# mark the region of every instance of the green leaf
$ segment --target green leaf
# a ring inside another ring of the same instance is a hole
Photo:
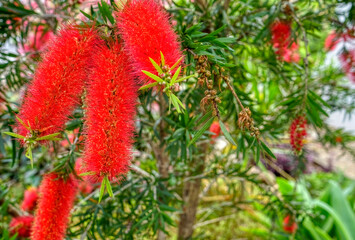
[[[330,189],[331,205],[335,212],[336,211],[340,218],[342,223],[344,226],[349,232],[352,237],[352,239],[355,239],[355,215],[353,210],[342,190],[337,182],[333,181],[329,181],[330,187]]]
[[[139,90],[144,90],[155,86],[158,85],[158,82],[152,82],[154,83],[147,84],[139,88]]]
[[[89,171],[91,172],[87,172],[79,174],[79,176],[82,176],[80,177],[84,176],[88,176],[91,175],[89,176],[97,174],[93,171]]]
[[[175,83],[178,83],[183,81],[189,78],[194,77],[194,75],[191,75],[184,77],[177,80],[176,81]]]
[[[212,107],[210,110],[206,112],[204,116],[200,118],[196,124],[197,124],[197,126],[201,124],[202,123],[203,123],[212,116]]]
[[[332,107],[318,95],[312,91],[308,89],[308,91],[311,95],[322,103],[323,103],[323,105],[330,109]]]
[[[25,139],[26,137],[15,133],[9,132],[4,132],[2,133],[16,138],[22,139]]]
[[[263,141],[260,141],[260,143],[265,152],[273,158],[276,159],[276,157],[268,147]]]
[[[109,177],[105,176],[106,180],[106,188],[108,193],[110,197],[113,197],[113,194],[109,179],[107,178]]]
[[[165,59],[163,54],[160,50],[161,60],[161,65],[164,66],[165,64]]]
[[[51,134],[37,138],[36,137],[36,141],[46,140],[50,140],[57,139],[59,138],[54,138],[60,134],[61,133],[54,133],[52,134]]]
[[[172,78],[171,83],[174,84],[177,78],[180,73],[181,69],[181,65],[174,74]]]
[[[30,147],[29,146],[26,150],[25,156],[30,159],[31,166],[33,169],[33,161],[32,148]]]
[[[197,131],[193,138],[190,142],[188,146],[189,146],[195,143],[204,133],[211,125],[213,123],[214,117],[211,117],[201,128],[198,132]]]
[[[16,119],[28,130],[30,131],[31,130],[19,117],[15,114]]]
[[[174,94],[170,94],[170,98],[172,103],[176,109],[178,113],[182,113],[181,112],[178,101],[176,100],[177,98]]]
[[[149,58],[150,61],[153,65],[159,74],[162,74],[163,72],[159,65],[151,58]]]
[[[105,177],[102,181],[100,189],[99,201],[98,202],[100,203],[104,194],[105,187],[106,185],[105,180],[106,182],[106,178]]]
[[[336,226],[337,226],[337,230],[341,233],[344,238],[344,240],[353,240],[352,235],[350,231],[352,230],[348,229],[347,228],[347,227],[343,222],[341,218],[337,212],[331,207],[327,204],[326,203],[319,200],[316,200],[312,203],[314,203],[314,205],[319,207],[328,212],[333,218]]]
[[[147,71],[143,70],[142,71],[142,72],[151,78],[158,82],[164,82],[161,78]]]
[[[219,120],[219,124],[222,131],[227,140],[232,144],[236,146],[237,146],[237,145],[230,134],[221,120]]]
[[[181,61],[183,58],[184,57],[179,58],[175,64],[169,69],[172,70],[177,66],[178,66],[178,65]]]

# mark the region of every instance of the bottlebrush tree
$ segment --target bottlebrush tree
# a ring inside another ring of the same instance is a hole
[[[355,138],[351,133],[330,126],[327,121],[330,114],[340,110],[349,116],[355,112],[354,71],[354,3],[348,0],[300,1],[160,0],[95,1],[75,0],[40,0],[32,1],[10,0],[0,4],[0,81],[0,126],[2,133],[0,139],[1,179],[0,191],[2,239],[26,238],[39,239],[216,239],[217,235],[229,240],[227,230],[220,235],[210,224],[234,221],[232,226],[238,225],[239,213],[252,214],[255,205],[263,205],[280,229],[270,229],[270,235],[278,231],[298,239],[311,239],[307,228],[301,222],[314,211],[290,198],[283,197],[274,189],[275,182],[267,180],[267,173],[291,180],[300,179],[311,162],[309,142],[316,142],[326,147],[338,147],[355,157],[355,152],[349,145]],[[239,230],[232,237],[252,237]],[[329,64],[332,53],[336,53],[332,60],[338,64]]]

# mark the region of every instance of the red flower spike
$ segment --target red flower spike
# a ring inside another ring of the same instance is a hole
[[[16,236],[26,238],[30,237],[31,229],[34,217],[30,215],[31,216],[22,216],[16,217],[12,219],[9,226],[11,235],[15,235],[17,233],[18,235]]]
[[[21,205],[21,209],[25,211],[30,212],[34,210],[36,206],[38,198],[38,192],[37,188],[33,187],[31,187],[25,191],[24,195],[24,199]]]
[[[216,138],[220,135],[221,129],[218,121],[214,121],[210,127],[209,131],[215,134],[216,135],[212,135],[211,137],[212,139]]]
[[[283,227],[284,231],[290,233],[290,234],[294,234],[297,230],[298,227],[296,222],[295,222],[294,218],[289,215],[288,215],[284,218],[283,223]]]
[[[124,41],[124,47],[130,58],[135,74],[145,83],[153,82],[153,80],[141,72],[143,70],[158,75],[157,71],[148,58],[152,58],[156,63],[161,64],[161,51],[164,56],[166,66],[171,67],[183,56],[180,50],[180,44],[177,36],[169,22],[169,16],[162,7],[154,0],[129,0],[117,16],[117,22],[121,36]],[[177,66],[172,73],[173,75],[178,67]]]
[[[67,26],[59,32],[58,36],[49,42],[48,46],[42,55],[43,59],[37,69],[33,80],[29,86],[22,106],[20,110],[19,117],[28,127],[37,132],[39,137],[61,131],[68,117],[72,112],[79,101],[87,75],[85,70],[94,48],[98,40],[96,36],[96,32],[91,29],[85,30],[81,33],[78,29],[72,26]],[[30,137],[30,131],[20,123],[17,123],[18,134]]]
[[[55,173],[49,173],[43,179],[40,188],[40,196],[32,230],[31,237],[32,240],[60,240],[64,239],[69,219],[70,214],[75,198],[77,191],[77,180],[72,176],[66,179],[64,179],[59,175]]]
[[[85,148],[83,156],[83,166],[84,172],[94,172],[94,175],[90,175],[91,181],[95,182],[102,181],[105,176],[110,180],[116,180],[118,176],[127,172],[131,156],[131,148],[133,139],[135,108],[137,100],[137,86],[131,73],[131,69],[128,62],[128,57],[124,52],[121,44],[111,44],[110,48],[103,46],[96,54],[89,80],[87,91],[86,125],[85,132],[86,136]]]
[[[355,49],[348,51],[344,51],[339,57],[342,67],[347,76],[351,82],[355,83]]]
[[[281,48],[286,47],[290,44],[291,32],[291,27],[289,22],[283,21],[278,21],[274,23],[273,23],[271,27],[272,39],[273,46],[276,48]]]
[[[325,50],[330,51],[334,50],[335,49],[337,45],[341,40],[339,36],[339,34],[338,34],[333,31],[333,32],[330,33],[327,37],[325,41],[324,46]]]
[[[273,47],[275,48],[275,53],[279,56],[280,60],[287,62],[298,62],[300,59],[299,55],[297,52],[298,48],[298,44],[294,42],[294,43],[291,44],[291,32],[292,34],[290,23],[285,21],[276,21],[276,22],[272,24],[271,28],[272,40]]]
[[[303,146],[303,141],[306,135],[307,135],[306,128],[307,121],[306,120],[303,116],[300,116],[293,120],[293,121],[290,127],[290,143],[295,152],[297,152],[297,153],[301,151]]]

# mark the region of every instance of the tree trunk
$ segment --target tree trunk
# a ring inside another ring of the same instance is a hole
[[[165,123],[163,119],[162,119],[159,125],[159,129],[160,141],[156,144],[155,149],[155,153],[157,161],[157,165],[159,173],[161,178],[166,179],[169,177],[169,157],[165,150],[166,149],[166,145],[164,140],[165,136]],[[161,91],[159,93],[158,97],[159,101],[160,117],[162,118],[165,114],[167,108],[167,104]],[[165,240],[167,236],[164,232],[159,230],[157,234],[157,240]]]
[[[191,174],[188,178],[193,178],[189,180],[184,183],[182,197],[183,197],[184,205],[182,211],[183,211],[180,216],[180,220],[178,234],[178,240],[186,240],[191,238],[193,234],[193,227],[195,222],[197,210],[199,202],[199,198],[201,185],[201,177],[194,178],[192,177],[199,175],[203,173],[205,167],[205,163],[207,154],[206,154],[192,162],[191,170]],[[208,144],[203,144],[201,152],[206,152],[207,148],[208,148]]]

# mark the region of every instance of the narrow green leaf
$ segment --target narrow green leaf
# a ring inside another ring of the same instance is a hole
[[[108,193],[110,197],[113,197],[113,194],[109,179],[107,178],[109,177],[105,176],[106,180],[106,188]]]
[[[237,146],[237,145],[230,134],[226,128],[224,124],[221,120],[219,120],[219,124],[222,131],[227,140],[232,144],[236,146]]]
[[[308,89],[308,90],[311,95],[322,103],[323,103],[323,105],[329,108],[331,108],[331,106],[318,95],[314,92]]]
[[[88,176],[91,175],[89,176],[97,174],[93,171],[89,171],[91,172],[87,172],[79,174],[79,176],[82,176],[80,177],[84,176]]]
[[[175,64],[169,69],[172,70],[177,66],[178,66],[178,65],[181,61],[183,58],[184,57],[179,58]]]
[[[106,178],[105,177],[102,181],[100,189],[99,201],[98,202],[100,203],[104,194],[105,187],[106,185],[105,180],[106,182]]]
[[[183,109],[186,109],[182,102],[181,102],[179,98],[178,98],[174,95],[176,99],[176,100]]]
[[[151,58],[149,58],[150,61],[153,65],[159,74],[162,74],[163,72],[159,65]]]
[[[197,131],[193,138],[190,142],[188,146],[189,146],[195,143],[204,133],[211,125],[213,123],[214,117],[211,117],[201,128],[198,132]]]
[[[19,117],[15,114],[16,119],[28,130],[30,131],[30,129]]]
[[[161,59],[161,63],[163,67],[165,64],[165,59],[163,54],[160,50]]]
[[[161,78],[147,71],[143,70],[142,71],[142,72],[151,78],[158,82],[164,82]]]
[[[176,99],[178,98],[173,94],[170,94],[170,98],[172,103],[176,109],[178,113],[181,113],[181,111],[178,103]]]
[[[175,83],[178,83],[190,78],[194,76],[195,75],[190,75],[185,77],[184,77],[177,80],[176,81]]]
[[[25,156],[30,159],[31,166],[33,169],[33,161],[32,148],[30,147],[29,146],[26,150]]]
[[[260,143],[265,152],[273,158],[276,159],[276,157],[268,147],[263,141],[260,141]]]
[[[25,139],[26,137],[15,133],[9,132],[4,132],[2,133],[16,138],[22,139]]]
[[[174,74],[172,78],[171,83],[174,84],[177,79],[178,75],[179,75],[181,70],[181,65]]]
[[[140,90],[144,90],[155,86],[158,85],[158,82],[152,82],[154,83],[147,84],[143,86],[140,88],[138,89]]]
[[[212,116],[212,107],[210,110],[206,112],[204,116],[200,118],[196,124],[197,126],[201,124],[202,123],[203,123]]]
[[[47,140],[52,140],[53,139],[61,133],[54,133],[52,134],[51,134],[37,138],[36,137],[36,141]]]

